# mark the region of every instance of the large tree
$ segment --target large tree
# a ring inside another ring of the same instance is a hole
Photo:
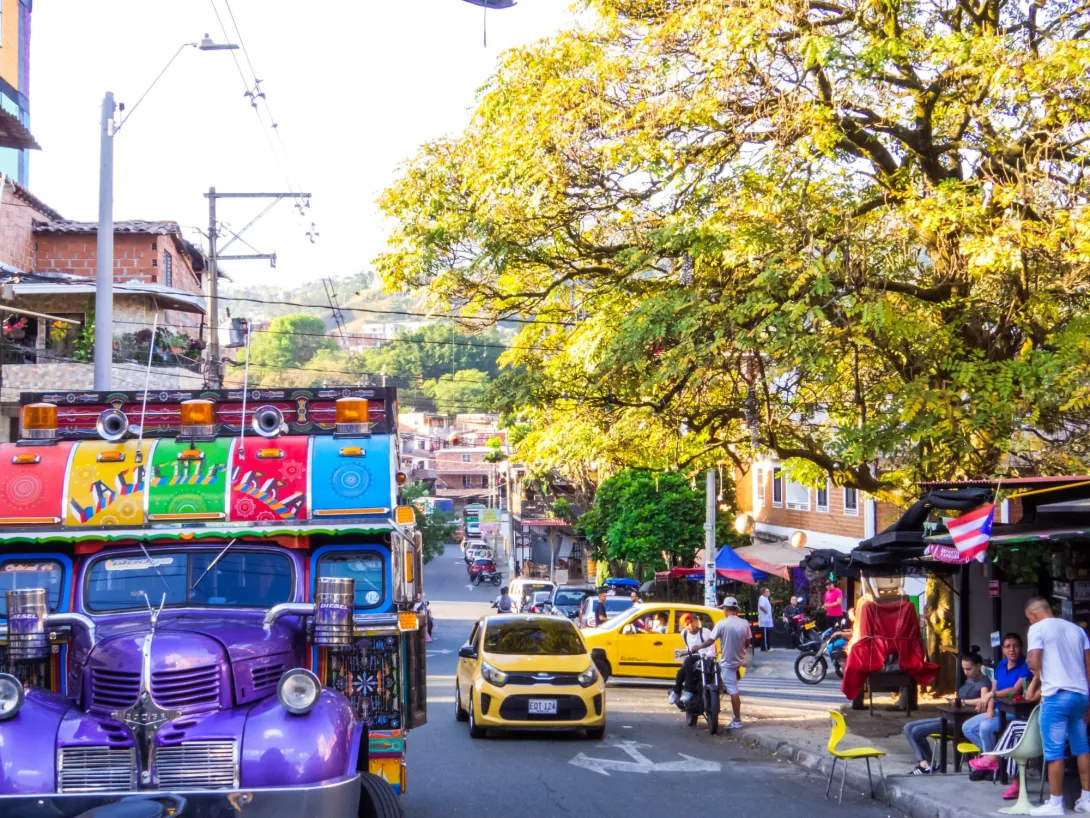
[[[1088,456],[1090,231],[1087,201],[1090,153],[1090,4],[1083,0],[1018,3],[1007,0],[588,0],[587,25],[506,54],[463,135],[425,145],[380,203],[398,224],[379,266],[388,285],[427,289],[436,303],[492,320],[514,315],[533,318],[504,360],[523,367],[511,385],[510,409],[524,408],[540,428],[594,429],[600,440],[574,442],[618,461],[682,468],[762,449],[791,460],[802,477],[830,473],[838,483],[876,492],[893,491],[919,477],[978,476],[1006,469],[1083,469]]]

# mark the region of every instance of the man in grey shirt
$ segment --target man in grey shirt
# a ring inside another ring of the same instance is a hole
[[[749,623],[740,615],[738,601],[733,597],[726,597],[721,604],[726,617],[713,626],[710,639],[689,649],[691,653],[696,653],[718,641],[719,647],[721,680],[723,688],[730,695],[733,714],[733,720],[727,725],[727,729],[736,729],[743,726],[740,716],[740,698],[738,682],[746,664],[747,650],[752,638]]]

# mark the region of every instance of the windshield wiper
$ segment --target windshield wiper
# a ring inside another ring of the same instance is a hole
[[[237,540],[236,538],[230,541],[221,552],[219,552],[213,560],[209,564],[205,570],[197,580],[193,584],[189,591],[190,596],[199,584]]]

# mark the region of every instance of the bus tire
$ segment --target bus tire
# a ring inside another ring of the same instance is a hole
[[[373,774],[367,772],[361,774],[361,785],[358,818],[403,818],[404,814],[397,795],[387,782]]]

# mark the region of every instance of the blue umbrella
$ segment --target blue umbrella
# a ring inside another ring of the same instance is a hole
[[[716,557],[715,564],[718,571],[724,573],[728,578],[754,584],[758,581],[769,579],[768,574],[755,568],[743,559],[729,546],[724,545],[719,547]]]
[[[610,578],[605,580],[605,585],[619,587],[628,587],[639,588],[640,583],[634,579],[626,578]]]

